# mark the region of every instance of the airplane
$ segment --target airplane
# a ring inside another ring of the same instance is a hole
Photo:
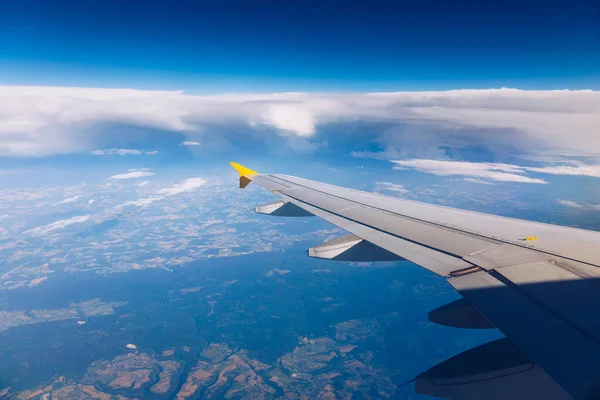
[[[499,329],[505,337],[463,352],[418,375],[414,381],[416,392],[447,399],[502,399],[525,400],[600,399],[600,310],[595,308],[600,302],[600,232],[515,219],[390,197],[280,174],[262,174],[233,162],[232,166],[238,171],[240,189],[254,182],[279,197],[280,201],[257,207],[254,212],[276,216],[317,216],[346,231],[347,235],[309,249],[308,256],[329,260],[368,261],[408,260],[442,277],[461,294],[463,298],[429,312],[429,321],[447,326],[474,329]]]

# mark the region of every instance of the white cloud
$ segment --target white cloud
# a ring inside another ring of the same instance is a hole
[[[166,188],[162,189],[157,192],[159,194],[163,194],[169,196],[179,194],[181,193],[194,191],[206,183],[204,179],[197,177],[189,178],[184,180],[170,188]]]
[[[322,125],[360,121],[393,124],[397,126],[380,137],[371,137],[383,146],[385,157],[389,159],[407,158],[404,147],[422,146],[409,157],[436,158],[440,145],[461,147],[466,143],[510,145],[524,152],[549,151],[553,153],[600,156],[600,137],[597,130],[600,125],[600,91],[525,91],[513,89],[478,90],[457,90],[441,92],[415,92],[344,94],[310,93],[235,94],[206,96],[189,95],[179,91],[154,91],[116,89],[0,86],[0,155],[19,156],[42,156],[90,151],[99,144],[110,150],[118,143],[112,134],[96,127],[105,124],[124,124],[173,132],[177,135],[206,134],[201,127],[225,124],[250,128],[246,132],[261,131],[257,136],[266,142],[274,135],[309,139]],[[367,150],[367,146],[348,150],[360,152]]]
[[[134,201],[130,201],[123,203],[123,206],[143,206],[148,205],[156,201],[161,200],[165,197],[161,196],[159,197],[142,198]]]
[[[135,155],[139,155],[143,154],[150,155],[155,155],[160,152],[156,150],[150,151],[146,151],[142,153],[142,151],[134,149],[112,148],[108,148],[106,149],[96,150],[92,150],[89,154],[100,156],[112,156],[119,155],[117,156]]]
[[[562,205],[572,208],[574,208],[582,210],[589,210],[600,211],[600,204],[590,205],[580,204],[574,201],[557,199],[557,202]]]
[[[600,177],[600,165],[586,165],[581,166],[558,166],[536,167],[523,167],[523,169],[530,171],[541,173],[557,175],[572,175],[581,176]]]
[[[169,188],[164,188],[157,191],[158,196],[149,197],[123,203],[123,206],[145,206],[157,201],[164,199],[170,196],[177,195],[183,193],[191,192],[196,190],[205,184],[207,180],[197,177],[185,179]]]
[[[150,184],[150,181],[143,181],[137,184],[138,187],[142,187],[146,186]]]
[[[201,144],[200,142],[194,141],[184,141],[180,143],[179,146],[200,146]]]
[[[395,164],[394,169],[411,169],[441,176],[465,176],[473,178],[464,178],[465,180],[480,183],[485,183],[490,184],[490,181],[504,181],[528,183],[547,183],[545,180],[527,177],[526,172],[534,172],[542,174],[580,176],[600,177],[600,165],[568,165],[537,167],[522,166],[509,164],[495,163],[484,163],[457,161],[422,159],[411,159],[409,160],[391,160]]]
[[[64,220],[55,221],[55,222],[42,226],[32,229],[26,232],[34,236],[42,236],[57,230],[62,229],[68,226],[75,224],[84,223],[90,219],[91,215],[85,215],[83,216],[79,216]]]
[[[89,199],[91,200],[88,200],[88,204],[91,205],[95,203],[97,201],[93,199]]]
[[[493,185],[494,185],[494,183],[487,181],[479,179],[473,178],[465,178],[462,180],[466,181],[480,184]]]
[[[541,179],[532,178],[522,175],[524,173],[523,168],[515,165],[494,163],[483,163],[418,159],[410,160],[398,160],[392,161],[395,165],[394,169],[412,169],[440,176],[465,176],[497,181],[544,184],[548,182]]]
[[[59,205],[73,203],[75,202],[83,196],[81,195],[78,195],[62,200],[56,203],[55,204],[55,205]]]
[[[90,152],[92,155],[103,156],[109,156],[116,155],[120,156],[133,155],[142,155],[141,151],[133,149],[126,149],[111,148],[107,149],[99,150],[94,150]]]
[[[583,208],[583,205],[577,203],[573,201],[557,199],[557,202],[562,205],[573,208]]]
[[[405,189],[403,185],[391,183],[392,182],[375,182],[376,186],[374,190],[378,192],[385,191],[401,193],[406,193],[409,191]]]
[[[151,176],[155,175],[155,173],[151,172],[146,169],[141,169],[137,170],[131,170],[127,173],[114,175],[109,177],[109,179],[118,180],[134,179],[142,177]]]

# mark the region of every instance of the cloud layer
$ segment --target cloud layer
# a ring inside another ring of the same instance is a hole
[[[379,181],[381,182],[375,182],[376,185],[374,189],[375,192],[394,192],[398,194],[408,193],[407,192],[409,191],[402,185],[390,182],[383,182]]]
[[[499,181],[546,184],[546,180],[526,176],[527,171],[542,174],[578,176],[600,177],[600,165],[593,165],[537,167],[520,166],[511,164],[467,162],[441,160],[423,159],[411,159],[409,160],[393,160],[394,169],[417,170],[423,172],[441,176],[464,176],[466,180],[475,181],[477,178],[490,181]],[[482,180],[480,183],[489,183]]]
[[[139,200],[125,202],[122,206],[139,206],[139,207],[148,205],[156,201],[164,199],[168,197],[184,193],[193,192],[208,182],[200,177],[194,177],[185,179],[171,187],[161,189],[156,192],[157,196],[137,199]]]
[[[112,156],[116,155],[120,156],[133,155],[141,155],[142,151],[135,149],[111,148],[107,149],[97,150],[92,150],[89,154],[100,156]],[[151,151],[146,151],[142,154],[150,155],[154,155],[158,154],[158,151],[155,150]]]
[[[578,166],[561,166],[539,167],[524,167],[522,168],[531,171],[541,173],[556,175],[588,176],[593,177],[600,177],[600,165],[582,165]]]
[[[116,180],[120,180],[135,179],[143,177],[152,176],[156,174],[145,169],[140,169],[138,170],[132,170],[128,172],[127,173],[114,175],[109,177],[109,179]]]
[[[491,163],[460,162],[456,161],[446,161],[422,159],[415,159],[411,160],[394,160],[395,169],[412,169],[440,176],[465,176],[497,181],[546,184],[547,182],[541,179],[532,178],[522,175],[524,173],[523,168],[515,165]]]
[[[200,142],[194,141],[184,141],[179,144],[181,146],[200,146],[201,144]]]
[[[174,185],[173,187],[161,189],[156,193],[169,196],[187,192],[193,191],[205,184],[206,182],[204,179],[197,177],[193,178],[189,178],[184,180],[179,183]]]
[[[523,91],[515,89],[349,94],[305,93],[239,94],[209,96],[197,96],[175,91],[148,91],[124,89],[65,88],[47,87],[0,87],[0,156],[42,156],[83,152],[106,147],[102,152],[120,150],[102,127],[119,124],[175,133],[180,144],[183,136],[188,143],[209,140],[215,126],[243,127],[249,139],[267,141],[274,136],[290,138],[290,143],[335,141],[337,136],[351,135],[355,129],[343,124],[386,124],[384,131],[368,130],[364,141],[380,143],[382,150],[379,154],[367,146],[351,149],[359,155],[387,158],[406,158],[404,153],[408,147],[421,146],[422,159],[440,146],[458,147],[471,143],[492,147],[511,146],[521,150],[593,156],[600,156],[600,137],[596,128],[600,125],[600,92],[586,91]],[[338,127],[333,130],[326,129],[333,125]]]
[[[141,151],[134,149],[125,149],[109,148],[111,149],[94,150],[90,152],[93,155],[104,156],[117,155],[121,156],[130,155],[141,155],[142,153]]]
[[[56,221],[52,223],[32,229],[26,232],[34,236],[43,236],[57,230],[62,229],[66,227],[74,224],[78,224],[86,222],[90,219],[91,215],[85,215],[83,216],[79,216],[68,219]]]
[[[574,201],[568,200],[557,199],[557,202],[562,205],[571,208],[587,211],[600,211],[600,204],[581,204]]]
[[[66,204],[73,203],[79,200],[82,196],[83,195],[78,195],[62,200],[54,204],[57,205],[61,205]]]

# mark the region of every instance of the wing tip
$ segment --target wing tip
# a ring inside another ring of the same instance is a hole
[[[244,188],[251,182],[254,175],[258,175],[258,172],[257,172],[239,164],[234,162],[230,162],[230,165],[239,173],[240,177],[239,187]]]
[[[235,162],[230,162],[230,165],[241,175],[239,176],[244,176],[248,177],[259,174],[259,173],[246,167]]]

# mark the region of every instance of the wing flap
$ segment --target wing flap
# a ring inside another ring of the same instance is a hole
[[[278,202],[271,203],[261,206],[256,207],[255,210],[256,213],[261,214],[286,217],[298,217],[311,216],[313,215],[291,203],[282,201],[276,201]]]
[[[352,234],[328,241],[320,245],[313,247],[308,250],[308,254],[310,257],[341,261],[365,262],[384,261],[400,261],[404,259],[390,252],[375,245]]]

